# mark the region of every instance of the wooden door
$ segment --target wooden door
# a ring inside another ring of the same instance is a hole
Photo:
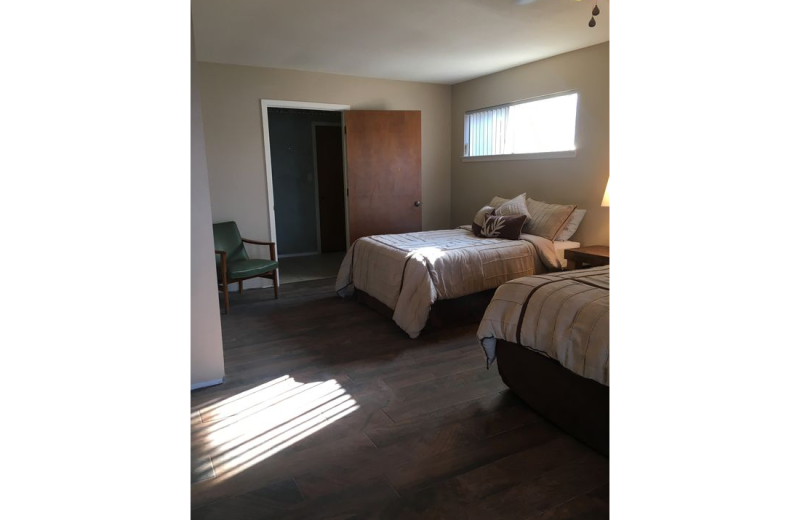
[[[346,220],[344,199],[345,195],[343,165],[342,130],[341,126],[315,126],[315,132],[316,164],[317,174],[321,253],[343,251],[347,249],[346,236]]]
[[[363,236],[421,231],[421,111],[344,111],[346,141],[349,233],[351,243]]]

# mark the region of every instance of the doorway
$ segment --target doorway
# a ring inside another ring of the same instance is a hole
[[[421,206],[421,110],[351,110],[349,105],[261,99],[265,162],[267,211],[270,241],[276,241],[280,265],[279,283],[335,277],[346,247],[362,236],[413,232],[422,230]],[[282,113],[310,118],[311,129],[300,132],[301,137],[295,141],[287,139],[292,132],[276,123]],[[338,126],[340,141],[335,141],[335,132],[321,127]],[[342,166],[341,174],[330,166],[340,162]],[[298,235],[294,238],[288,227],[296,227]],[[346,243],[341,247],[342,224]],[[310,185],[314,185],[314,195],[309,199]],[[308,170],[308,160],[313,163]],[[344,218],[339,217],[343,208]],[[300,163],[307,165],[298,169]]]
[[[313,122],[312,127],[312,152],[317,183],[318,235],[319,252],[323,254],[344,251],[347,247],[343,144],[341,123],[327,123]]]
[[[274,212],[274,225],[280,268],[281,283],[287,283],[335,277],[347,247],[347,225],[346,220],[342,115],[341,111],[283,107],[269,107],[267,111]]]

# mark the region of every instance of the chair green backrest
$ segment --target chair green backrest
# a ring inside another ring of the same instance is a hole
[[[245,249],[236,223],[232,221],[215,224],[213,225],[214,243],[216,250],[221,250],[227,252],[227,261],[230,266],[231,262],[242,260],[248,260],[249,258]],[[221,255],[216,255],[217,264],[221,264]]]

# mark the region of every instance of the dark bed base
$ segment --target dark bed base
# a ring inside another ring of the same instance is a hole
[[[493,289],[458,298],[436,301],[432,306],[424,331],[429,331],[439,329],[448,324],[458,324],[479,323],[494,294],[495,290]],[[375,298],[363,291],[355,289],[355,299],[392,320],[393,313],[391,309]]]
[[[577,375],[562,366],[556,361],[513,343],[497,339],[496,355],[499,372],[505,384],[538,413],[568,433],[601,453],[609,455],[609,388],[594,381]]]

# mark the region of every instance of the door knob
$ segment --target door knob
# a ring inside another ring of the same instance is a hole
[[[418,200],[414,202],[414,206],[416,207],[419,207],[421,204],[422,203]]]

